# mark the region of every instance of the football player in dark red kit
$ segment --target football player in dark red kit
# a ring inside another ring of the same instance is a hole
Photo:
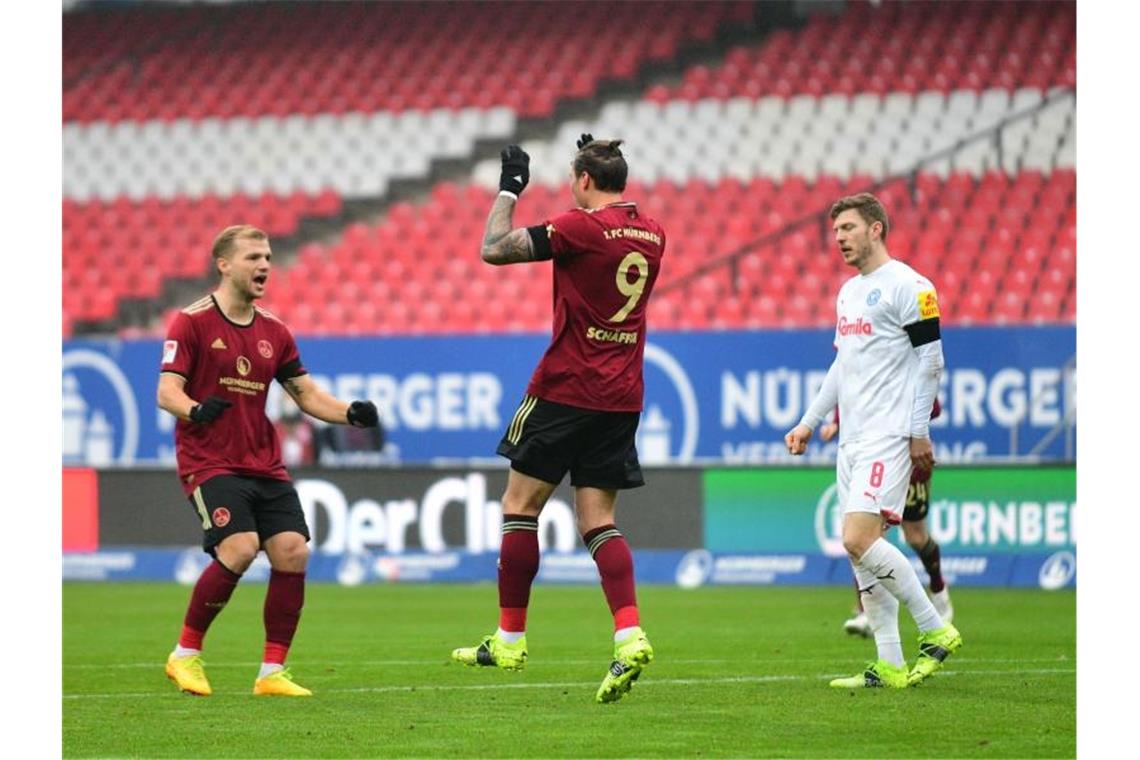
[[[451,656],[461,663],[520,670],[527,661],[525,626],[531,586],[539,568],[538,515],[568,471],[574,496],[577,527],[598,568],[603,590],[615,624],[613,661],[595,698],[602,703],[621,699],[655,655],[638,619],[632,552],[615,524],[617,491],[644,485],[634,441],[643,401],[643,357],[646,340],[646,310],[666,245],[662,227],[623,197],[628,169],[617,140],[598,140],[583,134],[570,168],[571,193],[578,207],[532,227],[512,228],[512,217],[519,195],[529,182],[529,156],[515,144],[503,150],[499,193],[488,218],[480,255],[486,263],[497,265],[553,260],[553,337],[496,451],[512,462],[502,503],[503,515],[498,577],[500,613],[498,630],[475,646],[456,649]]]
[[[372,428],[378,424],[378,412],[372,401],[341,402],[319,387],[306,372],[291,333],[284,323],[254,302],[264,295],[271,266],[271,251],[266,234],[253,226],[229,226],[216,237],[211,254],[221,282],[215,291],[181,311],[170,326],[164,345],[158,389],[158,406],[178,418],[175,429],[178,476],[204,531],[203,547],[214,559],[195,584],[177,646],[167,660],[166,673],[183,691],[203,696],[211,694],[201,657],[204,635],[261,549],[265,551],[272,567],[263,613],[266,636],[263,663],[252,691],[259,695],[309,696],[311,692],[295,683],[283,664],[301,615],[310,536],[297,494],[282,461],[280,442],[264,410],[269,383],[279,381],[303,412],[325,421]]]

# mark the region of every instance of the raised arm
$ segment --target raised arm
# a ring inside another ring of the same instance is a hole
[[[487,220],[481,251],[482,260],[487,263],[497,265],[532,262],[537,260],[534,242],[527,228],[512,228],[512,216],[517,200],[507,192],[501,192],[495,200]]]
[[[518,198],[529,181],[529,155],[517,145],[510,145],[501,152],[500,192],[496,198],[487,220],[481,248],[481,256],[484,262],[496,265],[531,262],[539,259],[531,232],[526,228],[512,228],[512,217]]]
[[[338,399],[323,389],[306,373],[285,380],[282,385],[303,412],[328,423],[337,424],[349,424],[359,427],[375,427],[379,425],[378,412],[374,403],[370,401],[354,401],[350,403]]]

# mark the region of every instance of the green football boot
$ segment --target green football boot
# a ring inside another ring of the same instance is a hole
[[[632,635],[619,643],[615,641],[613,660],[607,673],[596,695],[596,702],[605,703],[618,701],[630,691],[634,683],[639,677],[643,668],[654,659],[654,651],[643,630],[638,626]]]
[[[485,636],[477,646],[457,648],[451,654],[453,660],[469,666],[495,666],[507,670],[517,671],[524,669],[528,657],[526,640],[525,635],[514,643],[507,643],[498,638],[497,634]]]
[[[908,674],[908,685],[914,686],[920,683],[940,669],[947,657],[961,647],[963,642],[959,631],[950,623],[941,628],[924,633],[919,634],[919,654],[913,667]]]
[[[907,688],[907,671],[905,666],[895,666],[883,660],[878,660],[867,665],[863,672],[854,676],[832,680],[829,685],[833,688],[846,688],[850,689],[867,688]]]

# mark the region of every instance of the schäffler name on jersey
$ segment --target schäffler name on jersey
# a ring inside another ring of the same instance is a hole
[[[597,341],[624,344],[637,344],[639,335],[638,331],[629,331],[611,330],[591,326],[587,328],[586,335],[587,339]]]

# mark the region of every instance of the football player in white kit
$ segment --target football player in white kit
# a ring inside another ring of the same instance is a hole
[[[903,262],[890,258],[885,242],[890,226],[883,205],[871,194],[863,193],[838,200],[830,210],[835,238],[845,262],[860,271],[841,287],[837,300],[836,355],[821,388],[798,425],[785,435],[790,454],[803,454],[814,430],[837,404],[842,418],[837,466],[837,492],[844,513],[843,544],[850,557],[877,646],[878,658],[856,676],[833,680],[830,685],[837,688],[914,686],[933,674],[963,642],[958,630],[943,620],[925,594],[919,578],[899,548],[884,538],[884,526],[899,523],[913,466],[929,469],[935,464],[928,426],[943,364],[937,296],[932,283]],[[906,605],[919,630],[919,652],[914,666],[907,670],[898,627],[899,601]]]

